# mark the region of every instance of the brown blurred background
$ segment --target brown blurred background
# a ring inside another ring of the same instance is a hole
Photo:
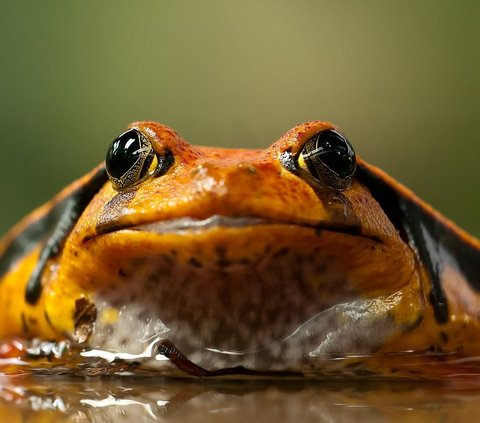
[[[476,127],[480,119],[480,2],[466,1],[381,2],[257,1],[143,1],[133,2],[105,1],[3,2],[0,10],[1,140],[0,175],[2,194],[0,233],[4,232],[22,216],[103,159],[109,143],[130,121],[152,119],[172,126],[191,143],[243,147],[265,147],[297,123],[313,119],[330,120],[341,126],[362,158],[385,169],[470,232],[480,236],[480,136]]]

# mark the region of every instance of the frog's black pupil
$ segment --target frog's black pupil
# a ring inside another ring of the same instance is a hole
[[[315,154],[320,161],[339,176],[343,178],[351,176],[355,169],[356,165],[355,154],[353,149],[349,142],[338,133],[330,130],[326,130],[315,135],[311,141],[313,141],[307,152]]]
[[[135,130],[130,130],[121,135],[113,141],[107,153],[106,162],[107,171],[113,178],[119,178],[123,176],[137,161],[141,152],[142,147],[139,135]]]

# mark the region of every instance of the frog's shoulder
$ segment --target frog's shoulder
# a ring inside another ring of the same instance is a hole
[[[16,262],[42,244],[42,250],[37,266],[28,286],[31,291],[38,291],[40,284],[39,276],[48,259],[59,252],[62,244],[80,215],[93,197],[108,179],[105,170],[104,164],[100,164],[90,172],[66,187],[49,201],[27,216],[8,232],[0,243],[0,281]],[[35,302],[36,295],[33,295],[30,302]]]
[[[400,232],[403,238],[407,240],[429,272],[432,286],[430,297],[431,301],[435,308],[437,320],[444,323],[448,318],[447,303],[442,287],[442,273],[446,265],[453,265],[463,274],[470,287],[476,292],[480,292],[480,241],[467,233],[419,198],[414,193],[377,167],[371,165],[358,158],[358,167],[356,176],[370,191],[390,220]]]

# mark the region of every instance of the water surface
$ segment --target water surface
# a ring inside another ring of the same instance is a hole
[[[272,421],[276,423],[291,422],[356,422],[361,421],[442,422],[467,421],[480,413],[480,383],[474,379],[460,379],[447,382],[346,380],[340,381],[279,381],[179,380],[148,377],[77,378],[56,376],[6,375],[0,377],[0,422],[22,422],[191,422],[257,422]]]

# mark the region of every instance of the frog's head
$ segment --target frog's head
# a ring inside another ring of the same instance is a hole
[[[96,321],[88,328],[90,348],[140,354],[153,338],[167,339],[194,362],[209,368],[238,365],[261,370],[290,369],[315,365],[319,358],[333,355],[372,354],[393,337],[409,330],[418,320],[422,310],[422,295],[414,255],[365,186],[355,178],[357,159],[350,144],[336,127],[326,122],[310,122],[293,128],[266,150],[236,150],[191,146],[168,127],[152,122],[137,122],[114,141],[108,152],[106,164],[110,179],[89,204],[67,241],[60,265],[57,281],[53,283],[47,310],[53,325],[75,337],[75,323],[64,316],[79,313],[79,302],[96,308]],[[57,306],[60,299],[69,298],[69,306]]]

